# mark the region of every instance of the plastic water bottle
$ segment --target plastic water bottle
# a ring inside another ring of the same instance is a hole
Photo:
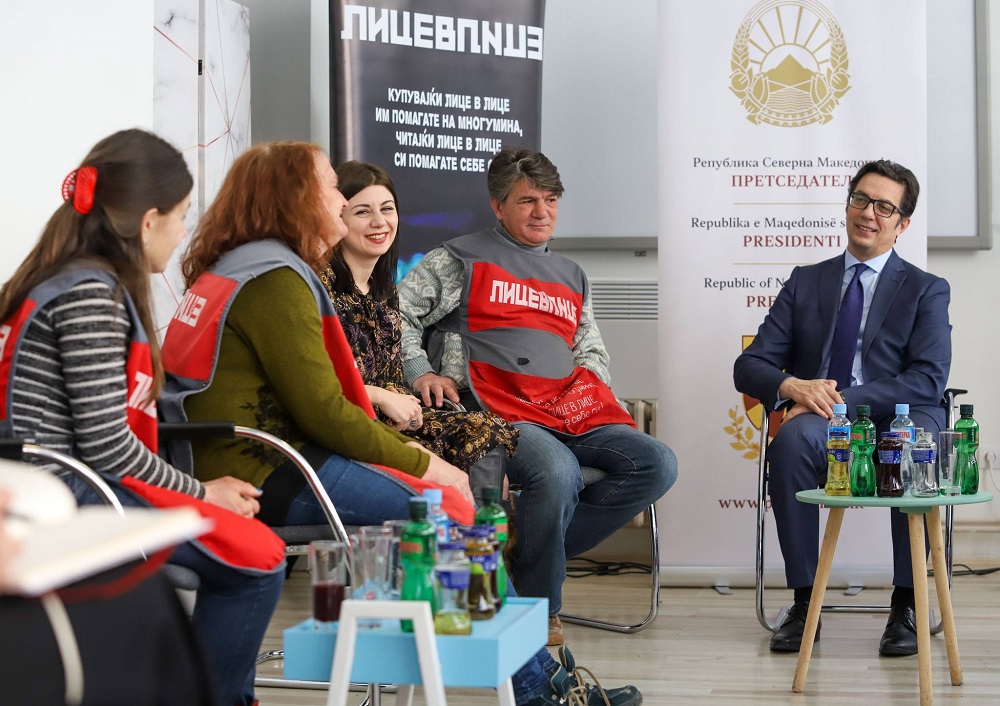
[[[955,431],[963,432],[964,436],[960,443],[958,459],[956,464],[958,467],[957,474],[961,482],[961,491],[962,495],[977,494],[979,487],[979,472],[977,454],[979,443],[979,425],[973,417],[974,408],[972,404],[961,404],[960,409],[961,418],[955,423]]]
[[[435,488],[428,488],[423,491],[422,496],[428,503],[428,509],[427,518],[435,527],[438,546],[439,544],[449,541],[452,522],[450,518],[442,508],[443,493],[441,489]]]
[[[937,446],[930,432],[920,432],[911,454],[913,465],[913,474],[911,494],[917,497],[936,497],[939,493],[936,470]]]
[[[904,491],[909,490],[912,484],[912,466],[911,453],[912,447],[916,440],[916,432],[914,423],[909,417],[909,404],[896,403],[895,407],[896,417],[891,423],[889,430],[897,433],[897,437],[903,442],[903,449],[900,469]]]
[[[429,602],[433,615],[435,603],[435,584],[434,569],[436,558],[436,542],[435,527],[427,519],[427,502],[423,497],[413,497],[409,504],[410,521],[403,527],[400,543],[400,559],[404,573],[401,595],[401,600],[424,600]],[[401,629],[406,632],[413,632],[412,620],[401,620]]]
[[[495,551],[496,566],[494,591],[498,604],[497,609],[506,602],[508,576],[503,557],[503,551],[508,538],[508,518],[506,512],[499,503],[501,492],[499,487],[485,487],[481,490],[484,505],[475,511],[475,525],[486,525],[493,528],[496,540]]]
[[[893,431],[882,432],[881,439],[877,446],[878,464],[876,474],[876,496],[881,497],[903,497],[905,490],[902,480],[901,468],[903,455],[904,443],[899,437],[899,432]]]
[[[851,427],[850,422],[847,417],[847,404],[834,404],[833,409],[833,416],[828,423],[827,455],[828,459],[828,473],[826,485],[826,494],[834,496],[851,496],[849,470],[850,437]]]
[[[857,417],[851,426],[850,444],[851,448],[851,464],[850,473],[851,495],[858,497],[871,497],[875,495],[875,471],[872,455],[877,442],[876,427],[870,418],[870,407],[866,405],[857,405],[856,410]]]
[[[434,617],[435,633],[440,634],[459,634],[466,635],[471,633],[472,627],[468,604],[468,591],[470,580],[470,563],[465,554],[465,546],[463,542],[446,542],[439,545],[438,559],[434,570],[437,583],[436,590],[436,609]]]

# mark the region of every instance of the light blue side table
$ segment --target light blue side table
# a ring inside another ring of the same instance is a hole
[[[546,643],[548,634],[548,599],[511,597],[495,618],[487,621],[474,621],[472,635],[439,635],[435,637],[444,686],[455,687],[491,688],[500,690],[501,702],[510,677],[534,656]],[[402,632],[398,621],[388,620],[378,629],[358,629],[350,678],[351,682],[374,684],[422,684],[421,675],[414,633]],[[284,675],[291,680],[326,681],[330,676],[338,627],[338,623],[324,624],[319,628],[309,619],[284,631]]]
[[[992,500],[992,494],[982,491],[974,495],[886,498],[876,497],[828,496],[823,489],[797,492],[795,497],[801,502],[825,506],[830,509],[820,554],[813,590],[792,687],[793,692],[800,693],[804,688],[821,609],[845,509],[852,507],[895,507],[908,514],[908,519],[915,600],[918,646],[920,705],[932,704],[932,686],[928,600],[927,567],[924,549],[924,526],[926,517],[936,587],[949,663],[951,683],[957,686],[963,681],[946,566],[940,511],[940,506],[974,504]]]

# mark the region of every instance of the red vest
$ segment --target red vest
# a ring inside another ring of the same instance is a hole
[[[247,519],[183,493],[151,485],[127,475],[118,479],[127,488],[154,507],[162,508],[192,506],[204,517],[212,519],[216,527],[196,541],[217,559],[236,568],[271,571],[284,562],[284,542],[260,521]],[[99,280],[114,289],[118,286],[118,279],[107,270],[70,267],[35,287],[15,313],[0,328],[0,435],[13,435],[14,429],[9,415],[12,404],[12,385],[24,332],[38,311],[54,298],[82,281]],[[152,386],[153,372],[149,342],[135,306],[127,291],[123,291],[123,301],[131,322],[130,340],[126,365],[128,402],[127,407],[127,421],[134,434],[155,453],[158,442],[156,403],[146,405],[146,398]]]
[[[470,387],[483,407],[512,422],[531,422],[562,433],[577,435],[606,424],[624,424],[634,427],[634,422],[618,403],[609,387],[592,371],[576,364],[573,347],[587,286],[586,276],[576,263],[549,251],[527,250],[515,246],[494,229],[452,239],[443,246],[465,265],[465,292],[459,313],[458,331],[462,336]]]
[[[245,244],[225,254],[211,270],[198,278],[185,297],[170,323],[161,349],[164,368],[168,374],[168,383],[161,400],[164,416],[171,420],[188,420],[182,403],[188,395],[207,389],[214,377],[226,316],[241,287],[252,278],[281,267],[287,267],[298,273],[313,291],[322,322],[325,346],[346,398],[374,420],[375,415],[349,344],[328,294],[315,272],[286,246],[274,239]],[[464,524],[473,524],[474,509],[455,488],[441,486],[392,468],[376,466],[414,489],[414,495],[426,488],[441,488],[443,492],[443,507],[452,518]]]
[[[12,385],[23,340],[22,336],[40,309],[57,296],[83,281],[102,281],[114,290],[118,285],[118,279],[111,273],[102,269],[79,266],[67,268],[33,288],[19,308],[0,327],[0,435],[14,435],[10,414],[12,406]],[[146,404],[146,399],[154,381],[150,348],[146,334],[130,296],[123,291],[124,303],[132,325],[126,364],[128,391],[127,414],[128,424],[136,435],[147,447],[156,452],[158,440],[156,403]]]

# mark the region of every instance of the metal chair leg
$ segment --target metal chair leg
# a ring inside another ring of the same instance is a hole
[[[658,612],[660,585],[660,574],[657,517],[655,504],[648,507],[651,548],[651,573],[650,606],[647,616],[640,622],[633,624],[625,624],[602,620],[566,613],[559,613],[560,618],[566,622],[609,631],[631,634],[646,629],[655,619]]]

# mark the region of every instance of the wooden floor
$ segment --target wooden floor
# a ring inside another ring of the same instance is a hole
[[[885,614],[824,614],[821,640],[814,648],[805,693],[796,695],[790,691],[797,658],[794,654],[772,654],[768,649],[769,634],[756,622],[753,590],[735,590],[733,595],[721,596],[712,589],[662,589],[660,613],[653,626],[638,634],[623,635],[566,624],[565,636],[579,664],[590,668],[606,687],[634,683],[643,692],[646,705],[707,704],[733,705],[744,704],[917,704],[917,658],[880,658],[876,649],[886,618]],[[932,636],[934,698],[936,704],[993,705],[1000,703],[1000,574],[955,577],[954,604],[964,679],[963,686],[950,686],[943,635]],[[607,618],[641,619],[648,600],[645,575],[572,579],[566,581],[564,603],[566,609]],[[267,636],[266,647],[280,648],[282,628],[302,620],[309,613],[308,576],[303,572],[294,572]],[[326,704],[324,691],[259,688],[261,706]],[[495,693],[473,690],[447,689],[448,702],[454,706],[497,704]],[[831,588],[827,602],[871,604],[888,603],[888,590],[866,590],[857,598],[847,598]],[[790,598],[790,591],[770,590],[766,597],[772,614]],[[281,674],[279,661],[262,669],[265,674]],[[363,694],[351,694],[351,703],[361,703]],[[385,696],[382,703],[392,704],[395,696]],[[419,688],[415,703],[423,704]]]

